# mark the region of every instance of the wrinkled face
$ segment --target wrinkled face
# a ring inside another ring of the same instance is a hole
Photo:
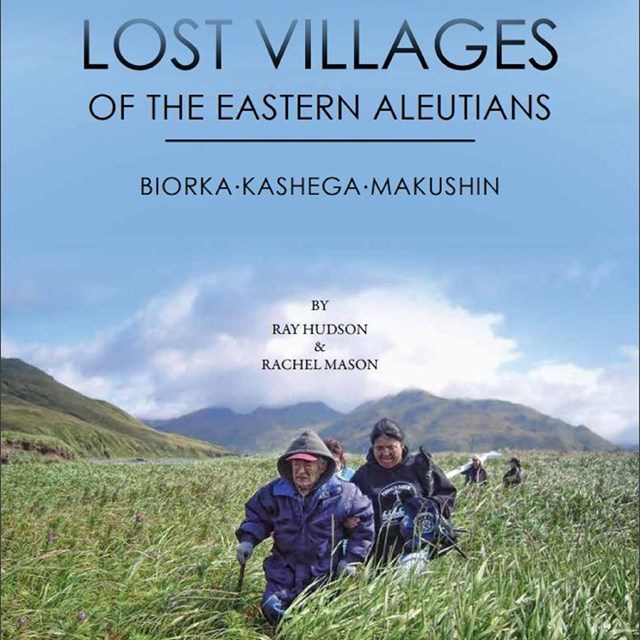
[[[292,475],[293,481],[300,494],[305,495],[312,491],[326,468],[326,462],[322,460],[310,461],[295,459],[291,461],[292,467]]]
[[[390,469],[398,465],[402,459],[402,445],[398,440],[384,436],[380,436],[373,442],[373,451],[375,460],[377,461],[379,465],[386,469]]]

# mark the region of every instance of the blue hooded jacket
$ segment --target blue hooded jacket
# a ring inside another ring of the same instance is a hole
[[[238,540],[256,545],[272,535],[274,543],[271,552],[263,564],[267,583],[263,601],[275,592],[287,606],[305,588],[316,581],[320,583],[332,575],[339,561],[362,562],[366,557],[374,541],[374,517],[371,501],[354,485],[335,476],[335,462],[330,452],[316,433],[308,429],[296,439],[278,461],[280,477],[258,490],[246,503],[246,518],[236,532]],[[298,491],[291,476],[291,462],[286,459],[295,453],[308,453],[325,459],[328,465],[315,488],[304,498]],[[344,519],[356,515],[361,521],[355,529],[349,530],[343,526]],[[346,545],[341,544],[346,539]]]

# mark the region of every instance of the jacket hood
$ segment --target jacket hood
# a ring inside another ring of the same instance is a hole
[[[327,467],[321,476],[316,486],[320,486],[333,476],[336,470],[336,463],[331,453],[317,433],[312,430],[306,430],[297,437],[291,444],[282,456],[278,459],[277,466],[280,475],[293,484],[291,468],[291,462],[286,459],[296,453],[302,453],[311,454],[322,458],[327,461]]]

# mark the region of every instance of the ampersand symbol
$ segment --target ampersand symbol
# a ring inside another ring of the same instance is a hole
[[[315,352],[324,352],[325,350],[325,344],[320,342],[316,342],[314,349]]]

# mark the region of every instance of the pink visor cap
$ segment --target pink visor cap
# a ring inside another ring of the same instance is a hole
[[[316,461],[320,458],[317,456],[311,454],[303,453],[296,453],[287,457],[287,460],[293,460],[295,459],[309,461]]]

